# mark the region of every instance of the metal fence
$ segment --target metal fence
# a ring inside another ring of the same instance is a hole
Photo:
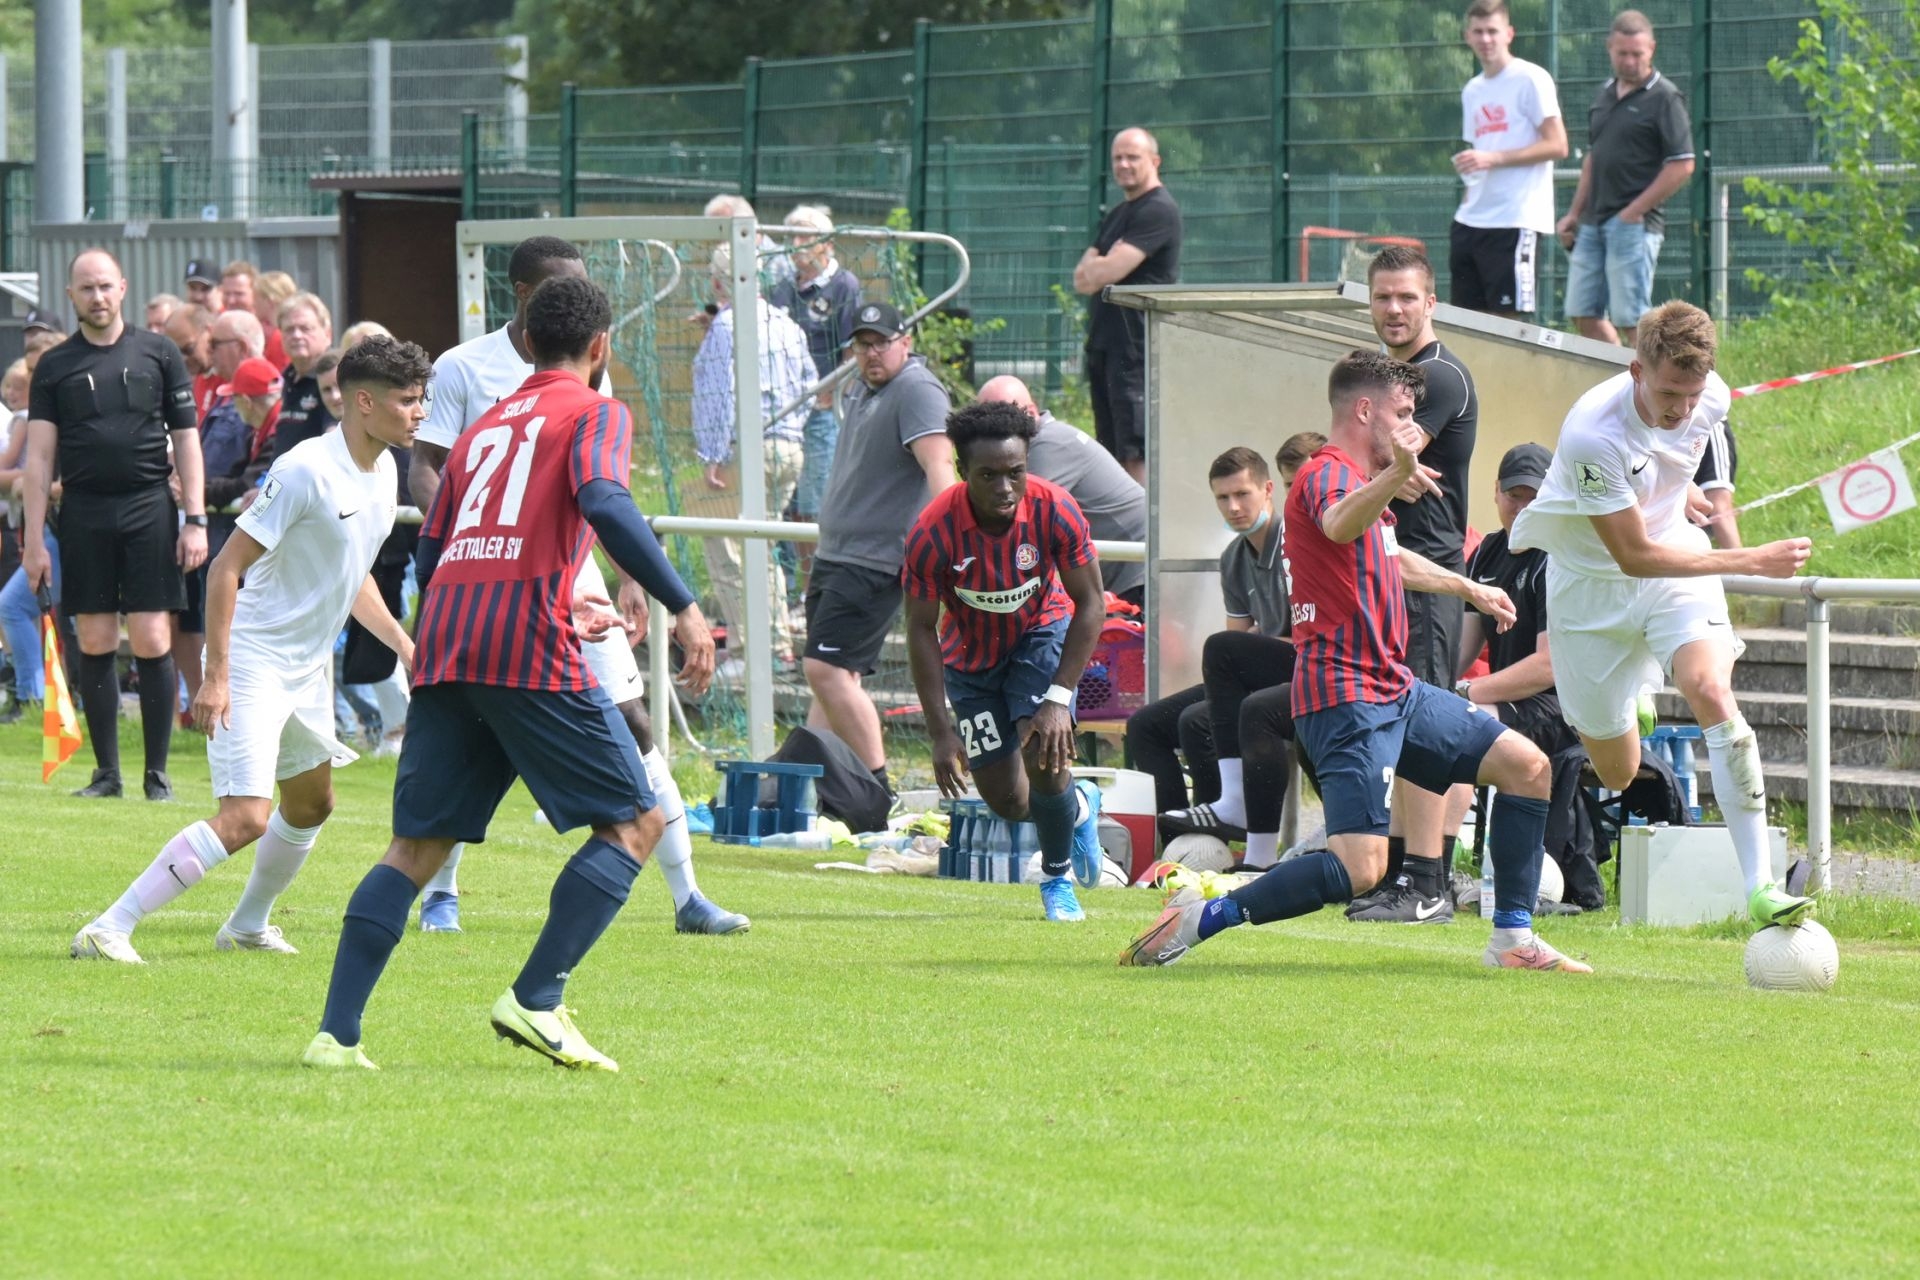
[[[555,150],[513,156],[500,121],[483,120],[474,152],[470,214],[692,210],[716,191],[742,191],[772,220],[798,199],[821,201],[868,221],[889,204],[909,208],[915,226],[951,233],[974,249],[977,272],[961,303],[993,329],[975,340],[983,364],[1053,378],[1076,357],[1079,306],[1055,298],[1115,192],[1108,180],[1105,144],[1121,126],[1145,124],[1160,138],[1164,178],[1185,213],[1182,277],[1191,282],[1294,279],[1337,271],[1342,248],[1308,234],[1315,227],[1422,238],[1444,271],[1447,230],[1460,192],[1448,158],[1461,144],[1458,92],[1477,67],[1462,38],[1462,0],[1095,0],[1086,16],[1053,21],[954,26],[918,23],[911,50],[747,65],[735,84],[567,93],[546,137]],[[1700,148],[1694,184],[1672,200],[1657,292],[1710,302],[1723,293],[1735,315],[1762,303],[1743,278],[1749,264],[1792,277],[1793,255],[1745,224],[1737,187],[1726,200],[1716,170],[1823,164],[1829,151],[1794,88],[1774,82],[1766,62],[1793,49],[1810,0],[1643,0],[1660,39],[1655,64],[1688,95]],[[1604,47],[1616,0],[1513,0],[1517,52],[1555,75],[1575,152],[1560,179],[1564,209],[1586,137],[1586,110],[1610,72]],[[1557,319],[1565,260],[1556,244],[1545,255],[1547,315]],[[1875,20],[1899,31],[1904,11],[1888,2]],[[948,267],[931,254],[923,269],[933,284]]]

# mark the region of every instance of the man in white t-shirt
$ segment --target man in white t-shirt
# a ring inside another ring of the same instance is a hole
[[[523,339],[527,303],[536,288],[551,277],[587,275],[584,262],[576,246],[556,236],[537,236],[517,244],[508,263],[508,279],[516,298],[516,315],[500,329],[446,351],[435,363],[431,412],[415,443],[408,475],[412,495],[423,512],[439,489],[441,470],[460,435],[486,411],[518,389],[535,371]],[[747,930],[749,917],[722,909],[700,894],[691,863],[691,844],[678,787],[653,739],[643,697],[643,682],[631,648],[647,618],[647,599],[637,583],[621,576],[617,605],[626,626],[609,629],[601,639],[581,645],[589,669],[629,724],[667,826],[654,855],[675,901],[675,929],[682,933],[723,934]],[[424,932],[457,932],[460,928],[457,871],[465,846],[457,843],[442,869],[421,893],[420,920]],[[575,609],[610,606],[607,584],[593,555],[587,556],[575,585]],[[712,641],[697,603],[675,618],[674,635],[690,653],[704,646],[711,662]],[[610,380],[603,376],[598,391],[611,395]]]
[[[1724,418],[1731,400],[1727,385],[1713,370],[1717,337],[1710,316],[1689,304],[1675,300],[1646,313],[1636,333],[1636,358],[1629,368],[1579,398],[1563,425],[1551,468],[1534,501],[1512,526],[1511,547],[1548,551],[1548,633],[1564,718],[1580,735],[1602,784],[1621,791],[1635,778],[1651,708],[1640,705],[1646,689],[1664,673],[1689,703],[1708,752],[1713,788],[1745,875],[1751,917],[1757,925],[1796,925],[1812,911],[1813,900],[1789,894],[1771,882],[1763,778],[1755,733],[1742,716],[1731,689],[1732,668],[1743,646],[1731,627],[1721,573],[1790,578],[1807,562],[1812,543],[1799,537],[1742,549],[1713,549],[1699,523],[1711,516],[1711,507],[1692,480],[1715,423]]]
[[[427,354],[417,345],[377,337],[344,355],[338,369],[347,412],[339,430],[303,442],[278,458],[208,573],[204,678],[190,710],[196,727],[209,736],[208,754],[218,813],[177,833],[113,906],[75,934],[72,956],[143,964],[129,937],[140,920],[194,886],[213,867],[257,839],[256,859],[240,901],[214,938],[217,949],[297,953],[266,918],[274,901],[295,878],[333,807],[331,769],[357,757],[333,737],[332,655],[335,640],[350,615],[410,666],[413,646],[369,575],[377,552],[395,524],[397,473],[389,449],[407,447],[426,414]]]
[[[1473,0],[1466,15],[1466,38],[1482,69],[1462,90],[1463,136],[1469,147],[1452,156],[1466,189],[1451,228],[1451,304],[1515,318],[1537,312],[1538,255],[1555,225],[1553,163],[1568,155],[1568,142],[1554,83],[1544,68],[1510,54],[1514,33],[1506,0]]]

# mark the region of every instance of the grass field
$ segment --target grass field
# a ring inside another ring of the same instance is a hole
[[[1555,925],[1551,936],[1598,966],[1591,979],[1484,971],[1478,919],[1429,930],[1367,930],[1331,916],[1226,936],[1167,972],[1117,970],[1113,956],[1156,907],[1138,890],[1093,893],[1085,927],[1045,925],[1030,890],[813,872],[807,856],[701,848],[702,880],[713,898],[754,915],[750,935],[718,940],[673,935],[664,885],[652,874],[569,989],[586,1031],[625,1067],[618,1077],[567,1075],[493,1039],[485,1010],[520,967],[568,841],[537,825],[517,792],[466,865],[466,934],[407,938],[371,1007],[366,1041],[380,1074],[318,1075],[296,1065],[318,1019],[343,901],[385,842],[391,764],[367,761],[342,773],[339,812],[277,915],[301,956],[225,955],[210,945],[249,865],[244,854],[138,933],[145,969],[69,961],[66,941],[203,805],[205,760],[184,740],[175,763],[180,803],[81,802],[37,778],[37,738],[20,727],[0,731],[0,955],[4,955],[0,1275],[980,1275],[1888,1275],[1920,1269],[1920,1205],[1911,1148],[1920,1087],[1920,953],[1913,907],[1830,903],[1845,958],[1840,987],[1825,998],[1766,997],[1743,986],[1737,937],[1623,929],[1599,917]]]

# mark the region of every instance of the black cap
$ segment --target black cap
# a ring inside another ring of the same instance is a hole
[[[1498,486],[1503,492],[1516,487],[1527,487],[1538,489],[1547,475],[1552,459],[1552,453],[1542,445],[1529,442],[1512,447],[1502,458],[1497,475]]]
[[[195,259],[186,264],[185,281],[190,284],[197,283],[213,286],[219,285],[219,273],[211,264],[203,260]]]
[[[38,330],[62,334],[65,330],[57,315],[47,310],[32,308],[27,311],[22,326],[23,333]]]
[[[891,304],[883,302],[863,302],[856,311],[852,332],[871,331],[890,339],[897,337],[906,331],[906,326],[900,312]]]

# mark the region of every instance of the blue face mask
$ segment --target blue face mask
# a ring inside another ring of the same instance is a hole
[[[1234,530],[1229,523],[1228,527],[1230,531],[1243,536],[1256,533],[1263,529],[1269,524],[1272,515],[1271,506],[1263,508],[1255,522],[1246,531]]]

